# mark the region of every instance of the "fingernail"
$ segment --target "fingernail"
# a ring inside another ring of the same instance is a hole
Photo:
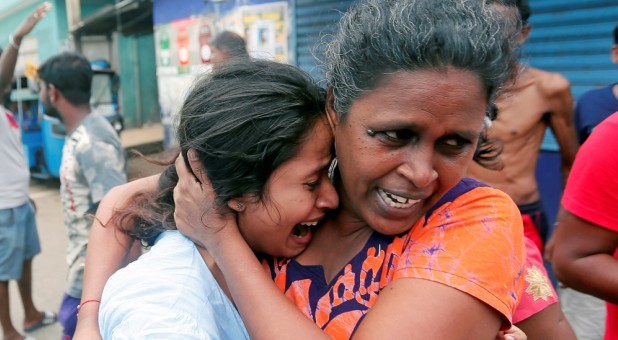
[[[506,335],[504,336],[505,340],[516,340],[514,336],[512,335]]]
[[[189,160],[194,161],[198,160],[197,152],[193,149],[189,149],[187,153]]]

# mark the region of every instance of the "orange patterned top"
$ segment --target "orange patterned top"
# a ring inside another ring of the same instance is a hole
[[[452,189],[420,220],[407,233],[391,236],[374,233],[365,246],[340,272],[331,283],[326,282],[322,266],[304,266],[293,259],[264,259],[263,264],[270,272],[276,284],[300,309],[329,335],[337,339],[349,339],[377,298],[380,291],[392,281],[401,278],[419,278],[441,283],[465,292],[483,301],[503,315],[505,329],[509,326],[523,288],[524,243],[521,217],[518,208],[506,194],[470,179],[464,179]]]

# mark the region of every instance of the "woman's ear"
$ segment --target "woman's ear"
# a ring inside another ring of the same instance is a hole
[[[246,207],[245,203],[240,199],[231,199],[229,200],[228,200],[227,204],[229,208],[239,213],[244,211]]]
[[[329,87],[327,91],[326,106],[326,112],[329,125],[334,136],[336,129],[336,128],[339,122],[339,116],[334,107],[334,103],[333,88]]]

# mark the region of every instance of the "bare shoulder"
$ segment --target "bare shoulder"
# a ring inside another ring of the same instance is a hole
[[[541,93],[546,97],[564,96],[565,95],[570,96],[570,82],[565,77],[558,73],[550,72],[530,67],[526,70],[529,73],[530,77],[534,78],[540,93]]]

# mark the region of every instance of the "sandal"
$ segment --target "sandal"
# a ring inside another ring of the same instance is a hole
[[[56,322],[57,321],[57,317],[55,313],[47,311],[44,311],[43,314],[44,315],[42,320],[36,324],[30,327],[26,328],[24,328],[24,332],[32,332],[36,330],[45,326],[50,325]]]

